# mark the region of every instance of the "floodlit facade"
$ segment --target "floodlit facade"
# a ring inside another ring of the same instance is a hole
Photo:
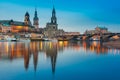
[[[104,27],[98,27],[98,26],[94,29],[96,30],[86,30],[84,34],[96,34],[103,33],[101,34],[108,33],[112,33],[108,31],[108,28]]]

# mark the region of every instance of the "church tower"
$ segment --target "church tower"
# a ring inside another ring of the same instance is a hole
[[[33,20],[33,24],[36,29],[39,28],[39,19],[37,15],[37,10],[35,8],[35,12]]]
[[[54,6],[53,7],[52,13],[51,22],[53,24],[57,24],[56,12]]]
[[[28,12],[26,12],[24,22],[26,25],[31,25],[30,16]]]
[[[46,24],[46,28],[44,32],[45,36],[49,38],[55,38],[57,36],[58,32],[58,26],[57,21],[56,12],[54,7],[53,5],[52,13],[51,22],[49,22]]]

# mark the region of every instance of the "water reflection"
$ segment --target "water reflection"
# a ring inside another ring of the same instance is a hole
[[[82,50],[86,52],[93,52],[97,54],[106,54],[110,53],[110,52],[115,54],[120,53],[120,50],[107,48],[102,46],[103,45],[99,42],[88,42],[90,43],[84,42],[72,42],[64,41],[61,41],[57,42],[32,42],[28,43],[20,42],[0,42],[0,59],[2,60],[4,59],[9,60],[11,61],[15,59],[22,58],[24,59],[24,66],[27,71],[29,67],[29,65],[30,59],[33,54],[34,71],[35,70],[36,72],[37,68],[38,60],[38,55],[42,53],[46,55],[46,58],[50,58],[51,60],[52,72],[54,75],[55,71],[56,64],[57,58],[57,56],[59,52],[64,52],[62,51],[71,49],[76,51],[80,51]]]

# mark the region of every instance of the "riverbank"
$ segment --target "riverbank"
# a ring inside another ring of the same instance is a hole
[[[104,41],[103,46],[108,47],[120,49],[120,40],[116,41],[113,41],[105,42]]]

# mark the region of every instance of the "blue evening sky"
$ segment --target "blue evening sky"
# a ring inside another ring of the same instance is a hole
[[[19,21],[24,21],[24,16],[27,10],[30,14],[30,18],[33,23],[33,19],[35,8],[36,7],[37,7],[40,26],[41,27],[45,27],[47,22],[49,22],[51,17],[51,13],[53,5],[53,3],[54,3],[56,10],[58,21],[59,26],[57,26],[61,29],[63,29],[66,31],[77,31],[81,33],[82,33],[86,30],[93,29],[97,26],[104,26],[108,28],[109,28],[110,31],[116,32],[120,32],[120,0],[53,0],[55,1],[49,0],[0,0],[0,20],[6,20],[11,19]]]

